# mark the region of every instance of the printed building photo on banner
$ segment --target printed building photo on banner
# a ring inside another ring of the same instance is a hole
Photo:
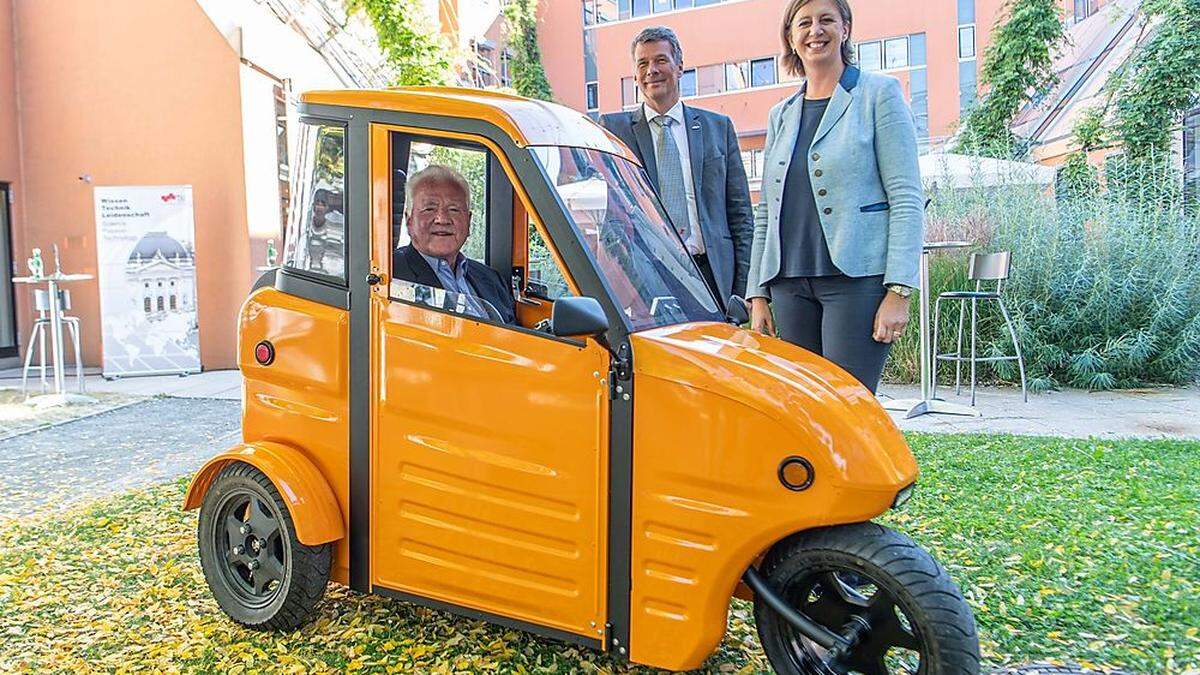
[[[107,186],[95,188],[98,268],[103,346],[103,373],[105,377],[200,372],[192,190],[190,186]]]

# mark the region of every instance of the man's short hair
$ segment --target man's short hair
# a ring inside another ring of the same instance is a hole
[[[436,182],[448,182],[457,185],[461,190],[465,198],[467,211],[471,210],[471,192],[469,184],[463,175],[451,167],[438,164],[431,164],[410,176],[405,185],[405,211],[407,215],[412,213],[414,195],[420,184],[431,181]]]
[[[635,52],[638,45],[645,43],[663,41],[667,42],[671,49],[676,65],[681,65],[683,62],[683,54],[680,42],[675,32],[667,26],[652,26],[644,29],[635,37],[631,45],[631,55]]]

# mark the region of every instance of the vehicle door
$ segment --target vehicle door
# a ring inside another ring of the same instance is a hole
[[[595,639],[601,638],[605,614],[606,491],[608,459],[608,351],[592,338],[557,338],[544,330],[555,298],[577,289],[550,249],[526,196],[515,182],[509,160],[486,138],[375,124],[371,126],[372,267],[386,281],[371,288],[371,580],[376,589]],[[515,323],[506,324],[493,311],[479,312],[480,298],[468,298],[432,284],[394,277],[393,256],[410,245],[406,180],[433,163],[449,167],[464,176],[470,188],[470,234],[461,253],[493,270],[508,288],[519,288]]]

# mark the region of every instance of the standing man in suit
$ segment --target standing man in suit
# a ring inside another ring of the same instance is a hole
[[[753,219],[749,188],[733,123],[727,116],[681,104],[680,82],[683,72],[682,50],[676,34],[666,26],[644,28],[632,42],[635,78],[644,102],[637,110],[603,115],[600,123],[637,153],[670,219],[723,307],[733,293],[744,294],[753,238]]]
[[[412,244],[394,249],[392,274],[394,278],[457,293],[466,306],[462,309],[466,314],[484,319],[498,319],[506,324],[516,323],[513,297],[503,278],[498,272],[484,264],[467,258],[460,252],[469,235],[471,218],[470,187],[463,176],[449,167],[434,164],[412,175],[406,183],[405,218]]]

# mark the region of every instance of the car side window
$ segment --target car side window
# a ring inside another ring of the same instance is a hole
[[[283,263],[284,267],[335,279],[344,283],[346,278],[346,134],[345,127],[337,123],[303,123],[300,134],[298,181],[291,206]]]
[[[529,272],[526,291],[531,296],[552,300],[572,294],[563,274],[536,226],[531,219],[528,223],[528,249]]]

